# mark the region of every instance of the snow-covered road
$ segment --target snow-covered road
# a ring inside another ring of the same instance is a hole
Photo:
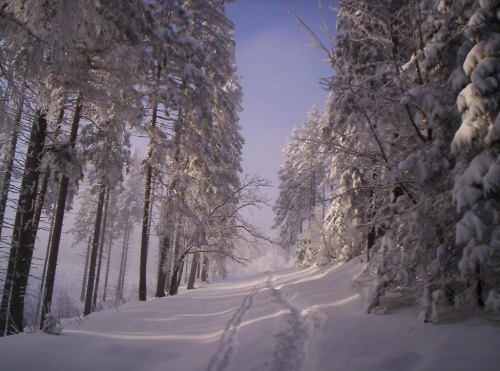
[[[351,288],[349,281],[362,267],[357,260],[336,268],[299,270],[292,269],[275,272],[268,272],[249,277],[232,278],[190,291],[182,291],[177,296],[143,302],[128,303],[118,308],[92,314],[81,323],[74,320],[64,326],[63,333],[59,336],[38,333],[0,338],[0,371],[30,370],[98,370],[239,371],[252,370],[287,371],[312,370],[497,370],[500,363],[500,354],[497,350],[500,339],[499,323],[487,320],[484,315],[473,312],[468,319],[445,317],[440,325],[421,324],[416,321],[416,313],[411,309],[400,309],[384,316],[367,315],[362,312],[358,296]]]

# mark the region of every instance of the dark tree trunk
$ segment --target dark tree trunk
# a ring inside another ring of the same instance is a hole
[[[110,263],[112,247],[113,245],[112,236],[111,234],[109,243],[107,260],[106,269],[105,280],[103,292],[103,299],[104,303],[106,301],[108,284],[109,276]]]
[[[147,280],[146,276],[147,272],[147,262],[149,242],[149,230],[151,194],[152,170],[152,166],[148,163],[146,166],[145,191],[144,200],[142,224],[141,242],[140,263],[139,292],[139,300],[144,302],[147,298]],[[148,162],[152,156],[149,153]]]
[[[205,255],[203,259],[202,269],[201,278],[203,282],[207,282],[208,278],[209,259],[208,256]]]
[[[63,225],[68,191],[69,187],[69,177],[64,175],[61,182],[58,195],[57,206],[54,217],[54,227],[51,238],[50,253],[48,263],[47,274],[45,284],[45,294],[42,307],[40,322],[42,326],[46,314],[50,312],[52,300],[57,264],[58,256]],[[75,148],[78,130],[82,107],[82,99],[79,95],[76,101],[70,133],[69,142],[72,150]]]
[[[139,284],[139,300],[144,302],[147,298],[147,262],[149,243],[150,209],[151,197],[152,172],[153,170],[150,162],[152,157],[152,147],[151,145],[147,155],[145,182],[145,190],[143,212],[141,238],[140,269]],[[153,105],[151,125],[149,126],[152,128],[156,127],[158,103],[156,99]],[[157,71],[156,82],[159,83],[161,72],[161,63],[157,63]]]
[[[182,274],[184,271],[184,267],[186,263],[184,260],[181,260],[181,265],[179,273],[179,277],[177,277],[177,287],[175,291],[176,293],[182,281]]]
[[[367,262],[371,261],[370,260],[370,252],[375,242],[376,238],[376,230],[375,226],[372,226],[369,231],[367,237]]]
[[[15,156],[22,116],[25,100],[24,96],[26,85],[26,76],[24,76],[20,95],[20,99],[12,125],[8,153],[5,159],[5,170],[0,191],[0,236],[1,238],[4,221],[5,213],[7,205],[8,197],[13,170],[14,170]],[[0,331],[0,335],[1,337],[4,331]]]
[[[44,170],[40,175],[43,174],[43,178],[41,183],[37,197],[34,221],[35,225],[39,225],[47,191],[51,173],[50,166],[47,165]],[[56,129],[52,139],[52,142],[56,140],[60,132],[60,128],[64,117],[64,108],[61,108],[59,114],[56,124]],[[54,219],[51,222],[51,231],[49,235],[50,241],[52,238],[54,227]],[[50,251],[50,243],[48,246],[48,251]],[[42,284],[45,282],[42,280]]]
[[[122,300],[125,300],[124,295],[124,281],[126,276],[127,266],[128,255],[129,247],[130,235],[130,231],[129,231],[127,239],[127,242],[125,252],[123,268],[123,273],[121,279],[121,296]]]
[[[89,238],[88,244],[87,245],[87,249],[85,262],[83,276],[81,293],[80,298],[81,302],[85,300],[85,292],[87,280],[88,271],[89,265],[90,255],[92,243],[92,238]]]
[[[15,127],[14,126],[11,132],[11,136],[9,146],[9,152],[5,159],[5,169],[4,176],[2,180],[2,184],[0,192],[0,238],[2,233],[9,192],[12,175],[14,167],[15,158],[15,154],[17,146],[19,124],[14,123]],[[19,122],[22,116],[19,113]],[[17,122],[17,115],[16,120]]]
[[[171,275],[169,289],[169,295],[173,295],[177,294],[178,285],[180,284],[180,277],[177,276],[180,268],[183,262],[181,262],[182,256],[179,260],[180,248],[180,239],[181,223],[180,216],[177,217],[174,237],[173,246],[172,260],[174,269]]]
[[[484,284],[481,266],[478,264],[476,264],[477,283],[476,286],[476,301],[478,306],[482,307],[486,306],[485,305],[483,297],[483,288]]]
[[[165,284],[164,289],[166,293],[168,293],[170,289],[170,286],[171,280],[170,280],[172,268],[172,254],[170,253],[168,254],[167,255],[167,262],[165,274]]]
[[[196,252],[193,256],[191,264],[191,268],[189,273],[189,277],[187,285],[187,289],[190,290],[194,288],[194,285],[196,277],[196,273],[198,265],[198,255]]]
[[[169,294],[170,296],[174,295],[178,293],[178,288],[182,279],[182,275],[184,267],[185,262],[185,258],[189,252],[189,248],[181,255],[179,259],[175,264],[170,283]]]
[[[170,246],[170,236],[166,234],[161,240],[160,256],[159,260],[158,269],[158,273],[156,293],[156,297],[166,297],[165,291],[165,287],[167,278],[167,270],[163,268],[167,261],[168,253]]]
[[[95,281],[95,286],[94,290],[92,304],[93,302],[93,309],[97,308],[97,301],[100,278],[100,275],[102,264],[104,246],[106,230],[107,218],[108,214],[109,198],[110,191],[109,188],[106,188],[106,195],[103,214],[103,219],[101,228],[100,243],[98,255],[98,262]]]
[[[98,204],[97,203],[97,208],[92,245],[88,277],[87,288],[85,300],[84,316],[88,315],[93,311],[92,304],[95,277],[99,244],[100,231],[101,227],[103,210],[104,206],[106,188],[104,178],[100,184]]]
[[[118,282],[116,295],[116,299],[119,300],[123,300],[123,285],[125,272],[126,262],[126,258],[128,246],[128,237],[130,233],[130,224],[131,223],[127,222],[125,231],[123,239],[122,254],[121,253],[120,269],[118,277]]]
[[[169,293],[170,296],[176,295],[178,291],[178,280],[177,282],[178,276],[178,272],[179,268],[177,265],[172,273],[172,274],[170,282]]]
[[[182,269],[184,265],[182,258],[175,265],[172,274],[170,282],[169,293],[172,296],[177,294],[178,293],[178,289],[182,275]]]
[[[179,287],[182,280],[182,277],[185,265],[185,261],[183,259],[181,262],[180,270],[178,274],[177,282],[177,286],[175,290],[176,294],[178,291],[178,287]]]
[[[40,173],[39,169],[42,160],[47,124],[45,113],[37,111],[36,120],[32,126],[23,176],[21,184],[12,238],[10,253],[0,311],[0,335],[7,330],[7,334],[12,334],[23,331],[24,299],[28,281],[38,225],[34,222],[36,198]]]
[[[374,245],[376,240],[377,230],[373,220],[375,213],[373,209],[369,211],[368,216],[368,220],[365,222],[372,223],[372,225],[369,230],[367,235],[366,250],[366,254],[367,262],[371,261],[370,260],[370,256],[371,250]],[[372,208],[374,208],[374,202],[375,204],[374,197],[375,194],[373,189],[371,189],[370,192],[370,203]]]
[[[47,270],[51,241],[54,223],[54,218],[52,218],[51,223],[49,238],[46,249],[46,253],[42,275],[40,282],[39,291],[39,296],[37,304],[36,317],[34,318],[39,318],[42,304],[45,296],[45,288],[44,284]],[[43,324],[44,323],[42,323],[39,328],[41,329]]]

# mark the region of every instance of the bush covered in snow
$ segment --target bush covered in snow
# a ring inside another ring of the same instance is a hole
[[[48,313],[45,315],[45,319],[43,325],[43,331],[49,334],[58,335],[62,332],[62,329],[57,320],[52,313]]]

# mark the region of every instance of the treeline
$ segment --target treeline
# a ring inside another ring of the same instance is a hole
[[[441,301],[458,306],[471,302],[499,309],[500,260],[500,0],[431,1],[387,0],[378,1],[348,0],[339,2],[335,36],[329,33],[331,47],[327,45],[298,18],[316,46],[325,52],[332,68],[332,77],[322,81],[330,93],[324,112],[314,109],[308,114],[301,127],[296,128],[284,150],[285,160],[280,171],[280,194],[275,206],[275,227],[280,229],[282,246],[296,247],[298,264],[306,266],[344,261],[360,255],[367,263],[363,275],[357,280],[362,289],[367,312],[385,311],[390,301],[384,299],[406,298],[419,305],[421,321],[438,321],[437,304]]]
[[[38,230],[50,226],[50,240],[41,288],[42,305],[40,324],[51,310],[63,223],[84,175],[88,192],[81,194],[81,207],[73,230],[77,240],[88,244],[81,299],[85,302],[84,316],[94,311],[100,280],[106,299],[112,242],[121,238],[120,271],[114,296],[122,298],[130,234],[135,224],[141,225],[139,300],[147,300],[147,265],[150,235],[157,234],[160,244],[156,296],[176,293],[186,258],[192,255],[188,287],[192,289],[197,268],[204,265],[223,275],[225,259],[234,258],[233,243],[244,233],[254,233],[253,227],[240,216],[241,208],[261,202],[256,189],[265,183],[257,178],[239,179],[242,141],[237,122],[241,94],[234,58],[233,24],[226,18],[223,0],[154,1],[128,0],[97,1],[79,0],[17,1],[3,1],[0,8],[0,111],[2,175],[1,179],[0,222],[4,276],[0,314],[0,335],[22,332],[28,285]],[[131,135],[140,135],[150,142],[140,167],[131,157]],[[107,253],[107,269],[101,267]],[[48,222],[39,223],[44,214]]]

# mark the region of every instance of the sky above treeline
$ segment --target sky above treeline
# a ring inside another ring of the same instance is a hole
[[[235,23],[236,60],[243,90],[243,110],[240,114],[240,123],[245,141],[243,152],[243,173],[257,174],[272,182],[273,187],[267,192],[273,203],[278,193],[278,170],[283,161],[282,150],[293,128],[301,125],[303,118],[315,103],[322,110],[328,94],[319,84],[320,78],[331,76],[332,71],[322,52],[310,46],[310,40],[295,19],[286,12],[284,8],[291,10],[313,30],[320,35],[322,22],[317,0],[236,0],[226,5],[226,14]],[[265,208],[254,215],[254,221],[264,231],[269,230],[273,222],[273,213],[271,208]],[[335,29],[335,12],[331,10],[330,6],[336,7],[337,0],[322,0],[324,13],[331,31]]]

